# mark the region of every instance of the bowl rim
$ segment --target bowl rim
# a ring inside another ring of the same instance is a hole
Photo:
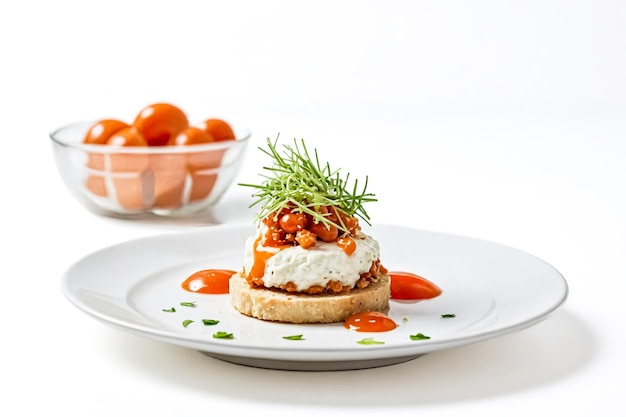
[[[200,152],[223,150],[236,146],[242,145],[249,141],[252,135],[251,131],[248,127],[237,124],[229,123],[237,135],[235,140],[222,141],[203,144],[164,146],[132,146],[126,147],[109,145],[91,144],[86,144],[76,140],[62,136],[69,130],[78,128],[84,126],[86,131],[92,124],[97,122],[97,119],[92,121],[81,121],[63,125],[49,132],[49,137],[53,143],[62,147],[76,149],[91,153],[100,154],[140,154],[144,155],[155,154],[190,154]]]

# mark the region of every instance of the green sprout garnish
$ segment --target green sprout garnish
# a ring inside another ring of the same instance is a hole
[[[214,338],[223,339],[233,339],[234,337],[235,336],[231,333],[226,332],[222,331],[217,331],[219,332],[214,333],[212,337]]]
[[[439,317],[444,318],[455,318],[456,316],[456,314],[443,314]]]
[[[185,327],[185,328],[189,326],[189,324],[193,323],[195,321],[187,319],[182,322],[183,327]]]
[[[203,324],[206,326],[210,326],[215,325],[219,323],[219,320],[209,319],[202,319]]]
[[[430,339],[430,336],[427,336],[422,333],[417,333],[417,334],[409,336],[411,340],[426,340]]]
[[[168,309],[163,308],[165,309],[162,309],[163,312],[172,312],[170,313],[176,312],[175,308],[173,307],[172,307]]]
[[[288,340],[304,340],[302,334],[297,334],[299,335],[284,336],[281,338]]]
[[[377,201],[374,194],[366,192],[368,183],[367,176],[360,192],[357,179],[349,187],[349,173],[344,177],[340,176],[340,169],[332,170],[329,164],[322,165],[319,160],[317,150],[311,155],[302,139],[299,146],[298,141],[294,139],[294,146],[283,145],[283,155],[277,150],[277,139],[273,142],[267,137],[268,149],[258,148],[272,159],[274,166],[262,168],[272,174],[261,175],[265,180],[260,184],[252,184],[240,183],[240,186],[252,187],[258,191],[251,195],[257,199],[249,207],[261,204],[262,206],[256,217],[257,223],[273,213],[277,216],[282,209],[290,208],[292,212],[299,212],[311,215],[316,223],[322,222],[327,227],[334,226],[343,231],[348,231],[340,220],[338,224],[330,220],[322,211],[322,207],[332,207],[350,216],[358,216],[370,225],[369,217],[362,204]]]
[[[358,344],[367,345],[380,345],[385,343],[382,341],[378,341],[373,338],[365,338],[358,341],[357,342]]]
[[[196,302],[180,302],[180,304],[181,306],[195,308],[197,306]]]

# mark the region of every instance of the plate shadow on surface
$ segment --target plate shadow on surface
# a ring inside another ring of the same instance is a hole
[[[595,350],[594,335],[581,319],[564,310],[560,310],[533,327],[475,344],[431,353],[410,361],[388,366],[358,370],[330,372],[305,372],[262,369],[234,364],[206,356],[200,352],[150,340],[116,331],[108,347],[117,360],[126,362],[128,367],[191,390],[260,403],[274,403],[276,392],[281,392],[281,402],[313,407],[319,405],[318,398],[324,398],[324,406],[348,407],[352,406],[384,407],[457,402],[502,395],[552,383],[580,370],[593,359]],[[372,381],[376,381],[376,395],[371,395]],[[345,386],[351,386],[351,396],[345,396]]]

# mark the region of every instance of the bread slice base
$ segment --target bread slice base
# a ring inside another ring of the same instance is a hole
[[[244,277],[239,274],[234,274],[230,280],[230,294],[233,307],[242,314],[262,320],[297,324],[310,323],[332,323],[345,321],[349,317],[354,314],[365,311],[375,311],[385,313],[389,312],[390,286],[390,276],[382,274],[372,283],[363,289],[355,289],[345,294],[324,294],[318,295],[296,294],[260,288],[251,288]]]

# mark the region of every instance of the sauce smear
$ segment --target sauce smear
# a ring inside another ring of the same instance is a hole
[[[419,275],[407,272],[393,271],[395,272],[389,272],[391,279],[391,299],[408,300],[421,300],[434,298],[440,295],[443,291],[436,284]]]
[[[379,312],[365,311],[353,315],[346,319],[344,323],[345,328],[359,332],[384,332],[394,330],[397,326],[397,324],[385,314]]]
[[[196,272],[187,278],[181,285],[183,289],[192,292],[210,294],[227,294],[229,291],[229,279],[237,272],[235,271],[222,269],[209,269]]]
[[[290,246],[286,245],[273,246],[274,251],[259,251],[258,247],[261,241],[261,237],[258,237],[254,243],[253,264],[250,271],[249,270],[248,279],[254,283],[258,284],[257,280],[261,279],[264,276],[265,270],[266,261],[273,256],[279,251]]]

